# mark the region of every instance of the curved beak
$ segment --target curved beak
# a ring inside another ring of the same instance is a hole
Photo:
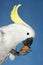
[[[33,41],[33,40],[32,36],[31,38],[27,38],[27,39],[23,41],[23,44],[30,47]]]
[[[19,53],[19,55],[28,55],[26,54],[30,53],[31,49],[30,51],[30,47],[33,41],[33,40],[32,36],[31,38],[27,38],[27,39],[23,41],[24,46],[22,47]]]

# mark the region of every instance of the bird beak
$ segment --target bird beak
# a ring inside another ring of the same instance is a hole
[[[31,38],[27,38],[27,39],[23,41],[23,44],[30,47],[33,41],[33,40],[32,36]]]
[[[31,50],[30,51],[30,47],[33,41],[33,40],[32,36],[31,38],[27,38],[27,39],[23,41],[24,46],[22,47],[20,53],[18,54],[23,55],[24,55],[28,54]]]

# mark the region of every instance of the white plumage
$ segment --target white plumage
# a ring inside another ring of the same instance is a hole
[[[15,23],[17,22],[14,23],[16,24],[11,24],[6,26],[0,27],[0,64],[4,62],[6,58],[9,54],[10,51],[13,47],[15,49],[18,44],[27,38],[33,37],[34,38],[35,37],[35,33],[33,29],[31,28],[33,27],[31,27],[23,21],[20,23],[20,21],[19,20],[21,20],[19,16],[17,16],[17,13],[16,13],[18,9],[19,6],[15,8],[14,11],[16,14],[13,15],[16,16],[17,20],[15,21],[17,21],[18,20],[19,22]],[[11,55],[10,58],[12,60],[16,57]],[[27,32],[29,32],[29,35],[27,35]],[[14,21],[16,20],[12,20]],[[11,15],[12,15],[12,14],[11,13]],[[17,18],[17,17],[18,17],[19,18]]]

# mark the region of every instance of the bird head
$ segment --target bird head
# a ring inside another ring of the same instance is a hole
[[[10,16],[12,21],[17,24],[17,25],[19,29],[20,33],[18,31],[18,34],[20,34],[19,37],[20,40],[21,38],[21,42],[22,41],[24,45],[24,46],[20,49],[25,51],[26,49],[29,50],[35,36],[35,32],[33,28],[22,20],[18,14],[18,9],[21,5],[22,4],[16,5],[15,5],[12,10],[11,13],[11,15]],[[21,32],[20,30],[21,28]]]

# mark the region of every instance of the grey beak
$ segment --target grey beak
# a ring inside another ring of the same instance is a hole
[[[29,46],[30,47],[33,41],[33,40],[32,36],[31,38],[27,38],[27,39],[23,41],[23,44]]]

